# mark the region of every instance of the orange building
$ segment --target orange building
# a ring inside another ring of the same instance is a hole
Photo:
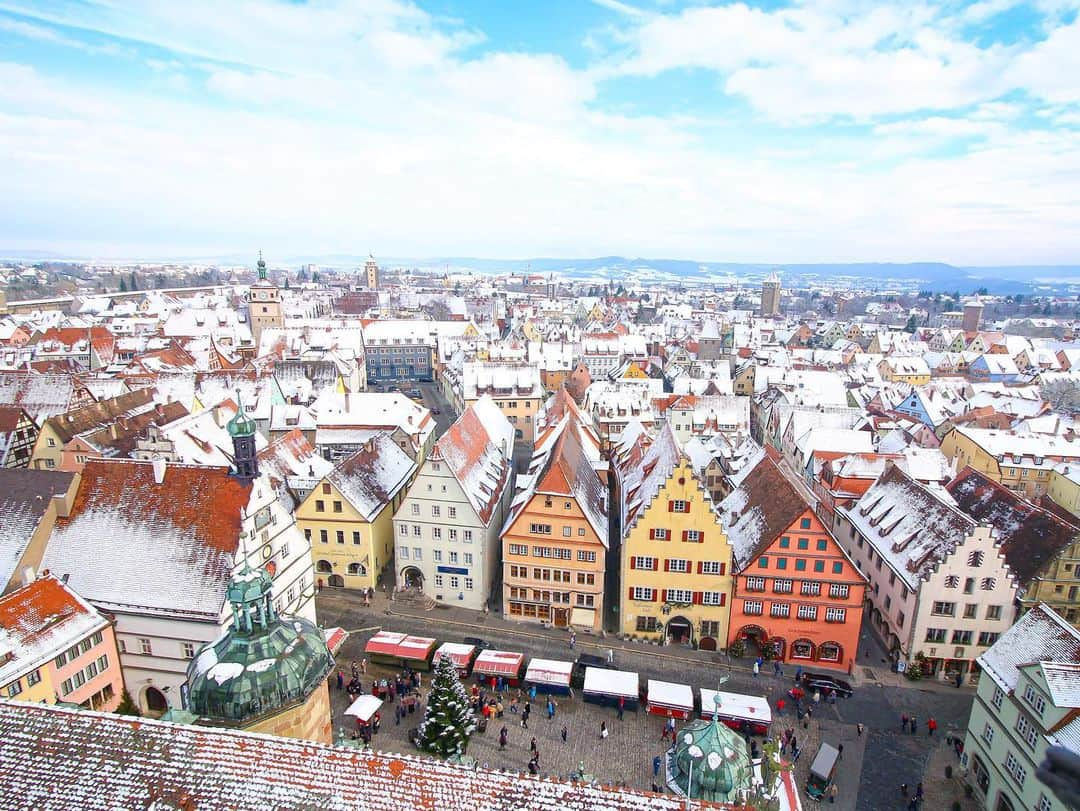
[[[542,428],[537,438],[529,473],[518,480],[525,484],[515,497],[501,537],[503,562],[503,615],[512,619],[552,624],[558,627],[571,625],[600,631],[603,623],[604,578],[608,537],[607,492],[592,463],[598,456],[595,439],[577,418],[576,409],[566,411],[557,421]]]
[[[815,498],[797,477],[766,456],[719,506],[735,556],[736,581],[728,637],[729,646],[739,639],[787,663],[850,671],[857,655],[866,580],[814,512]]]

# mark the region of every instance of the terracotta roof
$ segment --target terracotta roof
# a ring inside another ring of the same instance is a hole
[[[67,411],[77,399],[74,379],[68,375],[41,374],[29,372],[0,371],[0,403],[22,406],[38,423],[44,418]]]
[[[19,420],[23,412],[23,408],[16,406],[0,405],[0,434],[8,434],[15,430],[18,425]]]
[[[741,569],[750,561],[758,557],[772,542],[811,507],[806,495],[797,488],[769,456],[763,456],[738,487],[721,502],[718,508],[735,555],[737,567]]]
[[[1080,530],[1054,513],[1025,500],[1003,486],[968,466],[946,488],[962,511],[981,523],[989,523],[999,531],[1007,563],[1017,576],[1021,585],[1026,586],[1080,536]]]
[[[231,476],[226,468],[168,464],[161,484],[156,483],[152,463],[127,460],[89,460],[85,466],[70,516],[58,520],[41,565],[60,575],[69,574],[72,587],[96,605],[137,608],[155,612],[217,616],[223,606],[226,585],[234,567],[241,525],[241,510],[248,506],[252,485]]]
[[[150,425],[165,426],[189,414],[188,410],[181,402],[170,402],[127,417],[123,416],[119,417],[108,426],[80,435],[82,439],[106,455],[127,456],[135,449],[137,439]]]
[[[460,768],[435,759],[337,747],[255,733],[193,726],[50,706],[0,701],[0,762],[4,763],[5,799],[11,806],[25,808],[128,808],[196,810],[317,808],[332,811],[423,809],[438,811],[671,811],[724,807],[665,795],[564,781],[532,779],[513,772]]]
[[[494,509],[509,482],[512,471],[510,460],[514,444],[514,429],[489,396],[485,395],[468,407],[435,445],[428,459],[444,461],[461,486],[476,513],[485,526],[490,522]]]
[[[87,635],[108,625],[108,621],[96,610],[55,577],[44,576],[0,599],[0,684],[19,673],[37,667],[56,656],[60,651],[84,639]],[[2,655],[6,648],[14,653],[14,659],[5,662]]]

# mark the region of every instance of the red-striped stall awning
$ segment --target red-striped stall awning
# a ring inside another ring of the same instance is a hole
[[[524,660],[524,654],[520,653],[490,650],[485,650],[477,657],[472,671],[477,674],[512,677],[517,677]]]

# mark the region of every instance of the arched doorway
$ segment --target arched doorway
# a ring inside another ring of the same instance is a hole
[[[154,686],[148,686],[145,690],[143,696],[143,702],[147,715],[151,717],[159,717],[165,713],[168,709],[168,703],[164,694]]]
[[[345,584],[344,579],[341,575],[337,574],[331,574],[328,579],[328,586],[335,588],[344,588]]]
[[[768,644],[769,640],[768,632],[760,626],[754,625],[746,625],[740,629],[735,638],[746,644],[745,655],[755,657],[758,655],[763,655],[764,646]]]
[[[366,566],[362,563],[356,562],[348,563],[348,574],[351,576],[366,576]]]
[[[693,637],[693,624],[686,618],[680,615],[672,618],[667,625],[666,633],[669,643],[674,644],[691,645]]]
[[[1015,811],[1014,805],[1004,791],[999,792],[997,805],[995,807],[995,811]]]
[[[321,574],[327,574],[332,573],[332,564],[328,561],[324,559],[321,559],[316,562],[316,571]]]
[[[401,584],[404,589],[414,589],[418,591],[423,591],[423,574],[416,566],[405,566],[401,573]]]
[[[706,651],[715,651],[717,648],[717,640],[713,637],[708,636],[700,638],[699,642],[699,649]]]
[[[975,779],[975,784],[981,793],[985,795],[989,789],[990,779],[989,773],[987,768],[977,754],[972,754],[972,759],[971,772]]]

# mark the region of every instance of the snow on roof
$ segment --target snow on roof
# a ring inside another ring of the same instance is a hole
[[[688,801],[684,798],[578,782],[527,778],[517,773],[456,766],[437,759],[333,746],[251,732],[211,728],[51,706],[0,701],[0,762],[4,762],[6,802],[18,807],[93,808],[157,808],[195,807],[209,811],[242,808],[320,808],[329,811],[398,811],[402,809],[436,808],[442,811],[639,811],[720,808],[718,804]]]
[[[328,480],[361,515],[367,523],[373,521],[382,509],[386,507],[403,487],[407,485],[416,468],[416,462],[385,433],[380,433],[373,437],[357,451],[340,462],[328,476]]]
[[[734,491],[721,502],[718,508],[735,556],[737,568],[741,569],[806,511],[811,508],[806,493],[797,488],[768,455],[764,455]]]
[[[692,709],[694,704],[692,688],[688,685],[673,683],[659,680],[649,679],[647,683],[647,698],[649,702],[671,707],[687,708]]]
[[[75,393],[74,378],[64,374],[42,374],[30,372],[0,372],[0,403],[22,406],[39,425],[46,418],[68,411],[76,399]]]
[[[817,427],[809,430],[796,441],[796,446],[802,458],[807,459],[817,450],[827,451],[833,453],[870,453],[874,452],[873,436],[870,432],[851,429]]]
[[[917,591],[921,581],[974,531],[976,522],[964,514],[939,493],[912,479],[898,466],[894,465],[851,507],[838,509],[902,579],[910,590]]]
[[[0,546],[0,590],[17,574],[15,570],[23,556],[32,537],[54,496],[67,493],[75,474],[65,472],[29,469],[0,469]]]
[[[435,423],[428,409],[398,392],[386,393],[365,392],[361,393],[342,393],[327,390],[311,404],[310,409],[320,430],[327,428],[368,428],[383,427],[389,429],[400,428],[410,436],[425,437],[434,430]]]
[[[1038,434],[1018,434],[1008,431],[960,426],[955,429],[959,434],[968,438],[994,457],[1022,456],[1080,458],[1080,441]]]
[[[979,666],[1007,693],[1015,689],[1019,678],[1019,667],[1028,663],[1045,662],[1080,663],[1080,632],[1045,604],[1040,603],[1027,612],[1010,628],[1005,632],[991,648],[978,657]]]
[[[430,461],[442,460],[447,464],[482,522],[486,525],[492,517],[494,509],[511,478],[511,463],[514,444],[514,428],[489,395],[485,395],[470,406],[438,441],[429,456]]]
[[[583,692],[596,694],[613,695],[630,698],[637,699],[639,688],[639,673],[594,667],[586,667],[584,679]]]
[[[241,512],[249,503],[252,485],[230,475],[228,469],[168,464],[162,483],[156,484],[152,463],[127,460],[88,460],[69,516],[58,520],[41,564],[59,575],[70,574],[69,584],[94,605],[164,613],[219,617],[239,546]]]
[[[649,446],[640,462],[628,474],[622,488],[627,510],[624,526],[626,531],[631,528],[641,509],[651,503],[663,485],[670,477],[684,455],[670,423],[665,421],[653,443]]]
[[[46,575],[20,589],[0,598],[0,651],[10,651],[15,655],[9,660],[0,659],[0,684],[4,684],[16,677],[39,667],[91,634],[108,626],[108,620],[71,589],[55,577]]]
[[[1060,708],[1068,708],[1073,709],[1080,708],[1080,662],[1040,662],[1040,667],[1048,690],[1055,705]]]

